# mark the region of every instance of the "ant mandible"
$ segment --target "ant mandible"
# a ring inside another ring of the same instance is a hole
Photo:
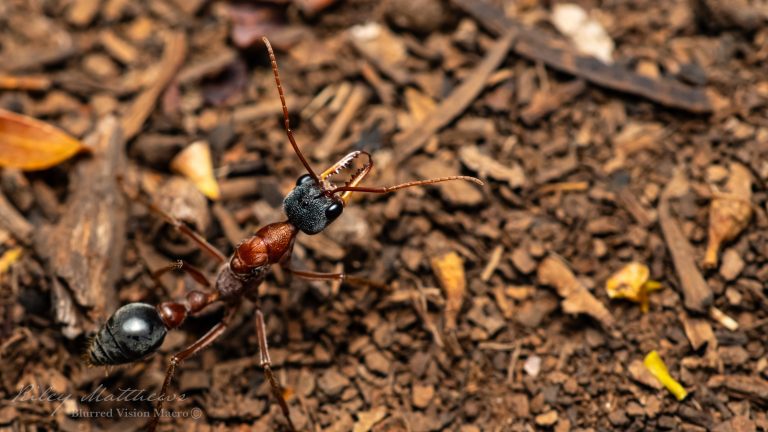
[[[290,127],[289,116],[274,53],[266,36],[263,40],[267,48],[282,106],[286,132],[293,149],[308,173],[298,178],[295,188],[284,198],[283,207],[288,220],[267,225],[239,244],[228,259],[199,234],[155,205],[137,196],[133,197],[174,227],[217,261],[219,268],[214,283],[194,267],[184,264],[180,267],[206,289],[190,291],[183,300],[166,302],[154,306],[144,303],[130,303],[119,308],[91,340],[86,356],[91,365],[117,365],[138,361],[158,350],[168,331],[178,328],[188,317],[215,303],[222,303],[225,307],[223,318],[204,335],[185,349],[171,357],[153,417],[147,428],[151,432],[156,428],[170,382],[178,365],[183,361],[211,344],[226,331],[244,296],[255,303],[255,320],[260,364],[290,429],[295,430],[280,386],[272,371],[264,320],[258,297],[258,287],[265,278],[271,265],[278,264],[294,276],[309,279],[364,281],[341,273],[323,273],[292,270],[288,264],[294,242],[299,231],[312,235],[320,232],[341,215],[353,192],[387,193],[410,187],[454,180],[467,180],[483,185],[479,179],[467,176],[452,176],[409,182],[387,187],[368,187],[358,186],[374,166],[369,152],[352,151],[319,175],[315,173],[298,147]],[[347,182],[337,187],[329,180],[362,155],[367,159],[362,167],[355,172]],[[153,275],[156,279],[163,273],[179,267],[175,265],[160,270]]]

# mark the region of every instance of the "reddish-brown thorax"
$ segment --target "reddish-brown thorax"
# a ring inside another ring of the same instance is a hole
[[[287,251],[289,251],[298,232],[298,229],[288,221],[269,224],[263,227],[253,236],[245,240],[238,245],[229,264],[235,273],[244,274],[249,272],[254,268],[269,264],[273,264],[278,263]]]

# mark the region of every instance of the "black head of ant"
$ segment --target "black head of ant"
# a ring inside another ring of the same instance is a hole
[[[290,127],[289,116],[273,50],[267,38],[263,37],[263,41],[267,47],[283,110],[285,127],[290,143],[308,173],[298,178],[295,188],[284,199],[283,206],[289,222],[306,234],[316,234],[320,232],[341,215],[353,192],[380,193],[387,193],[410,187],[455,180],[471,181],[481,185],[485,184],[480,180],[469,176],[451,176],[410,182],[384,187],[362,187],[358,184],[369,174],[373,167],[373,162],[370,154],[363,151],[356,151],[349,153],[319,175],[315,173],[297,145]],[[362,167],[355,172],[348,181],[341,186],[335,186],[330,182],[330,178],[349,166],[356,159],[361,156],[365,156],[367,160]]]

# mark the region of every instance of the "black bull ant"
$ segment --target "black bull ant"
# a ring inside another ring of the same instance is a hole
[[[258,287],[267,274],[271,265],[279,264],[294,276],[310,279],[364,281],[341,273],[323,273],[293,270],[288,267],[290,254],[296,237],[300,231],[310,235],[319,233],[341,215],[353,192],[386,193],[410,187],[453,180],[467,180],[482,185],[481,180],[467,176],[455,176],[416,181],[385,187],[370,187],[358,186],[374,166],[369,152],[355,151],[345,156],[319,175],[315,173],[301,152],[290,129],[289,116],[274,54],[269,41],[264,37],[282,105],[285,127],[289,141],[307,173],[299,178],[295,187],[284,200],[283,207],[288,221],[269,224],[241,242],[228,259],[200,235],[150,202],[134,197],[190,239],[204,251],[217,260],[220,266],[214,282],[193,267],[183,264],[180,268],[206,289],[190,291],[183,300],[167,302],[154,306],[143,303],[130,303],[118,309],[109,319],[91,341],[86,356],[92,365],[118,365],[137,361],[155,352],[161,345],[168,331],[178,328],[190,314],[195,314],[211,304],[220,302],[225,305],[224,317],[203,336],[185,349],[171,357],[153,419],[147,427],[152,432],[157,425],[162,406],[175,370],[179,363],[211,344],[226,331],[244,296],[255,303],[255,324],[259,348],[260,364],[290,428],[294,430],[281,388],[272,371],[263,316],[258,299]],[[366,158],[364,164],[342,186],[335,186],[329,179],[360,157]],[[179,266],[173,266],[157,272],[156,276]]]

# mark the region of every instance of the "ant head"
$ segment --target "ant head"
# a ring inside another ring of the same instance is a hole
[[[351,152],[319,175],[315,173],[297,145],[290,127],[289,113],[286,105],[276,60],[271,45],[266,37],[263,37],[270,59],[276,84],[281,101],[286,133],[293,149],[308,173],[298,179],[296,186],[284,200],[284,209],[290,222],[304,233],[317,234],[340,216],[351,194],[355,192],[378,193],[387,193],[410,187],[455,180],[471,181],[483,186],[483,182],[476,178],[467,176],[453,176],[408,182],[386,187],[362,187],[358,185],[374,166],[369,153],[361,151]],[[362,168],[358,169],[347,182],[340,186],[334,186],[329,179],[351,164],[353,160],[363,155],[367,157],[367,161]]]
[[[355,151],[342,158],[315,179],[312,174],[305,174],[298,179],[295,187],[284,200],[284,210],[290,222],[306,234],[317,234],[340,216],[352,192],[348,191],[338,191],[330,180],[343,169],[348,167],[355,159],[362,155],[366,156],[368,160],[362,167],[356,171],[343,186],[354,187],[369,173],[373,166],[370,154],[360,151]]]

